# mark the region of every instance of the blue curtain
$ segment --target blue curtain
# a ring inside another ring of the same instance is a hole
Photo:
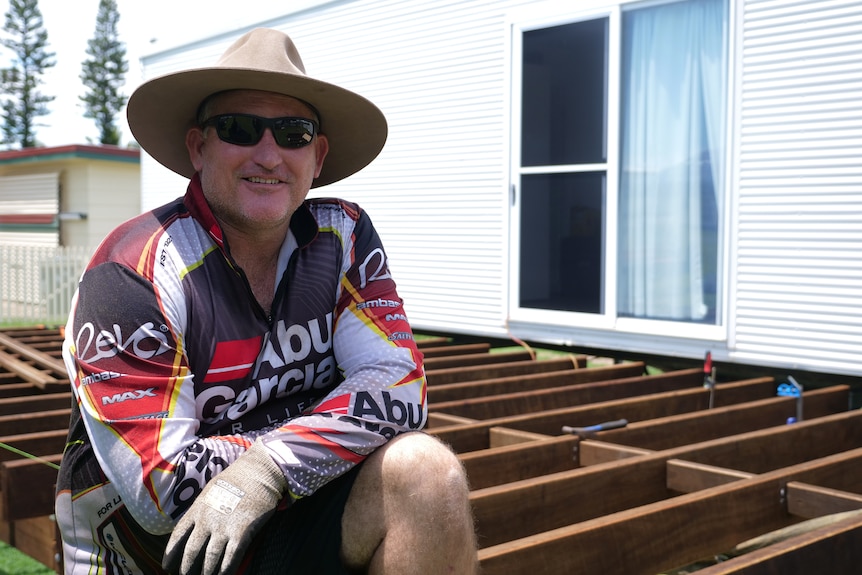
[[[725,164],[725,119],[727,15],[726,0],[690,0],[627,12],[624,16],[623,37],[618,295],[618,314],[622,316],[680,321],[715,322],[717,301],[718,233]]]

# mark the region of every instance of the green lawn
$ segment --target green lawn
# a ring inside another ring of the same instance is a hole
[[[41,563],[3,542],[0,542],[0,575],[49,575],[55,572]]]

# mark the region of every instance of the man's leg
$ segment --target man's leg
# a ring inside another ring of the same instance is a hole
[[[451,450],[436,439],[423,433],[408,433],[394,439],[379,449],[364,462],[347,501],[342,521],[342,551],[346,565],[360,572],[367,568],[367,574],[430,575],[444,574],[471,575],[478,571],[475,533],[466,477],[460,462]]]

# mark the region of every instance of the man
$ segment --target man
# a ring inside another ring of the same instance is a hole
[[[67,327],[64,354],[77,402],[58,483],[56,510],[67,573],[379,573],[420,574],[476,572],[476,548],[465,475],[455,455],[421,431],[427,414],[421,358],[390,275],[382,245],[367,215],[356,205],[340,200],[305,200],[309,189],[342,179],[365,166],[380,152],[386,137],[386,120],[374,105],[354,93],[307,76],[293,42],[280,32],[258,28],[236,41],[215,66],[170,74],[145,83],[129,98],[129,125],[142,147],[160,163],[191,179],[184,197],[123,224],[105,239],[82,276]]]

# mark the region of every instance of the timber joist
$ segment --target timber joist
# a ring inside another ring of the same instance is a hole
[[[61,353],[60,330],[35,327],[24,329],[12,329],[0,331],[0,454],[0,539],[58,571],[60,567],[55,523],[52,517],[57,470],[65,443],[71,412],[72,396]]]
[[[537,360],[530,349],[500,350],[485,342],[456,343],[440,338],[421,341],[428,377],[429,431],[452,446],[468,471],[483,575],[592,573],[636,575],[698,571],[703,574],[856,573],[862,557],[862,411],[850,410],[850,391],[846,385],[821,386],[803,392],[804,420],[787,424],[797,413],[797,398],[776,395],[779,383],[770,377],[718,382],[712,395],[703,385],[703,370],[681,370],[648,375],[644,363],[632,362],[591,366],[584,355]],[[62,369],[60,331],[37,328],[0,331],[0,442],[32,457],[0,449],[0,538],[56,569],[56,529],[51,520],[56,469],[65,442],[71,403],[68,380]],[[605,422],[617,422],[614,429],[602,429]]]

